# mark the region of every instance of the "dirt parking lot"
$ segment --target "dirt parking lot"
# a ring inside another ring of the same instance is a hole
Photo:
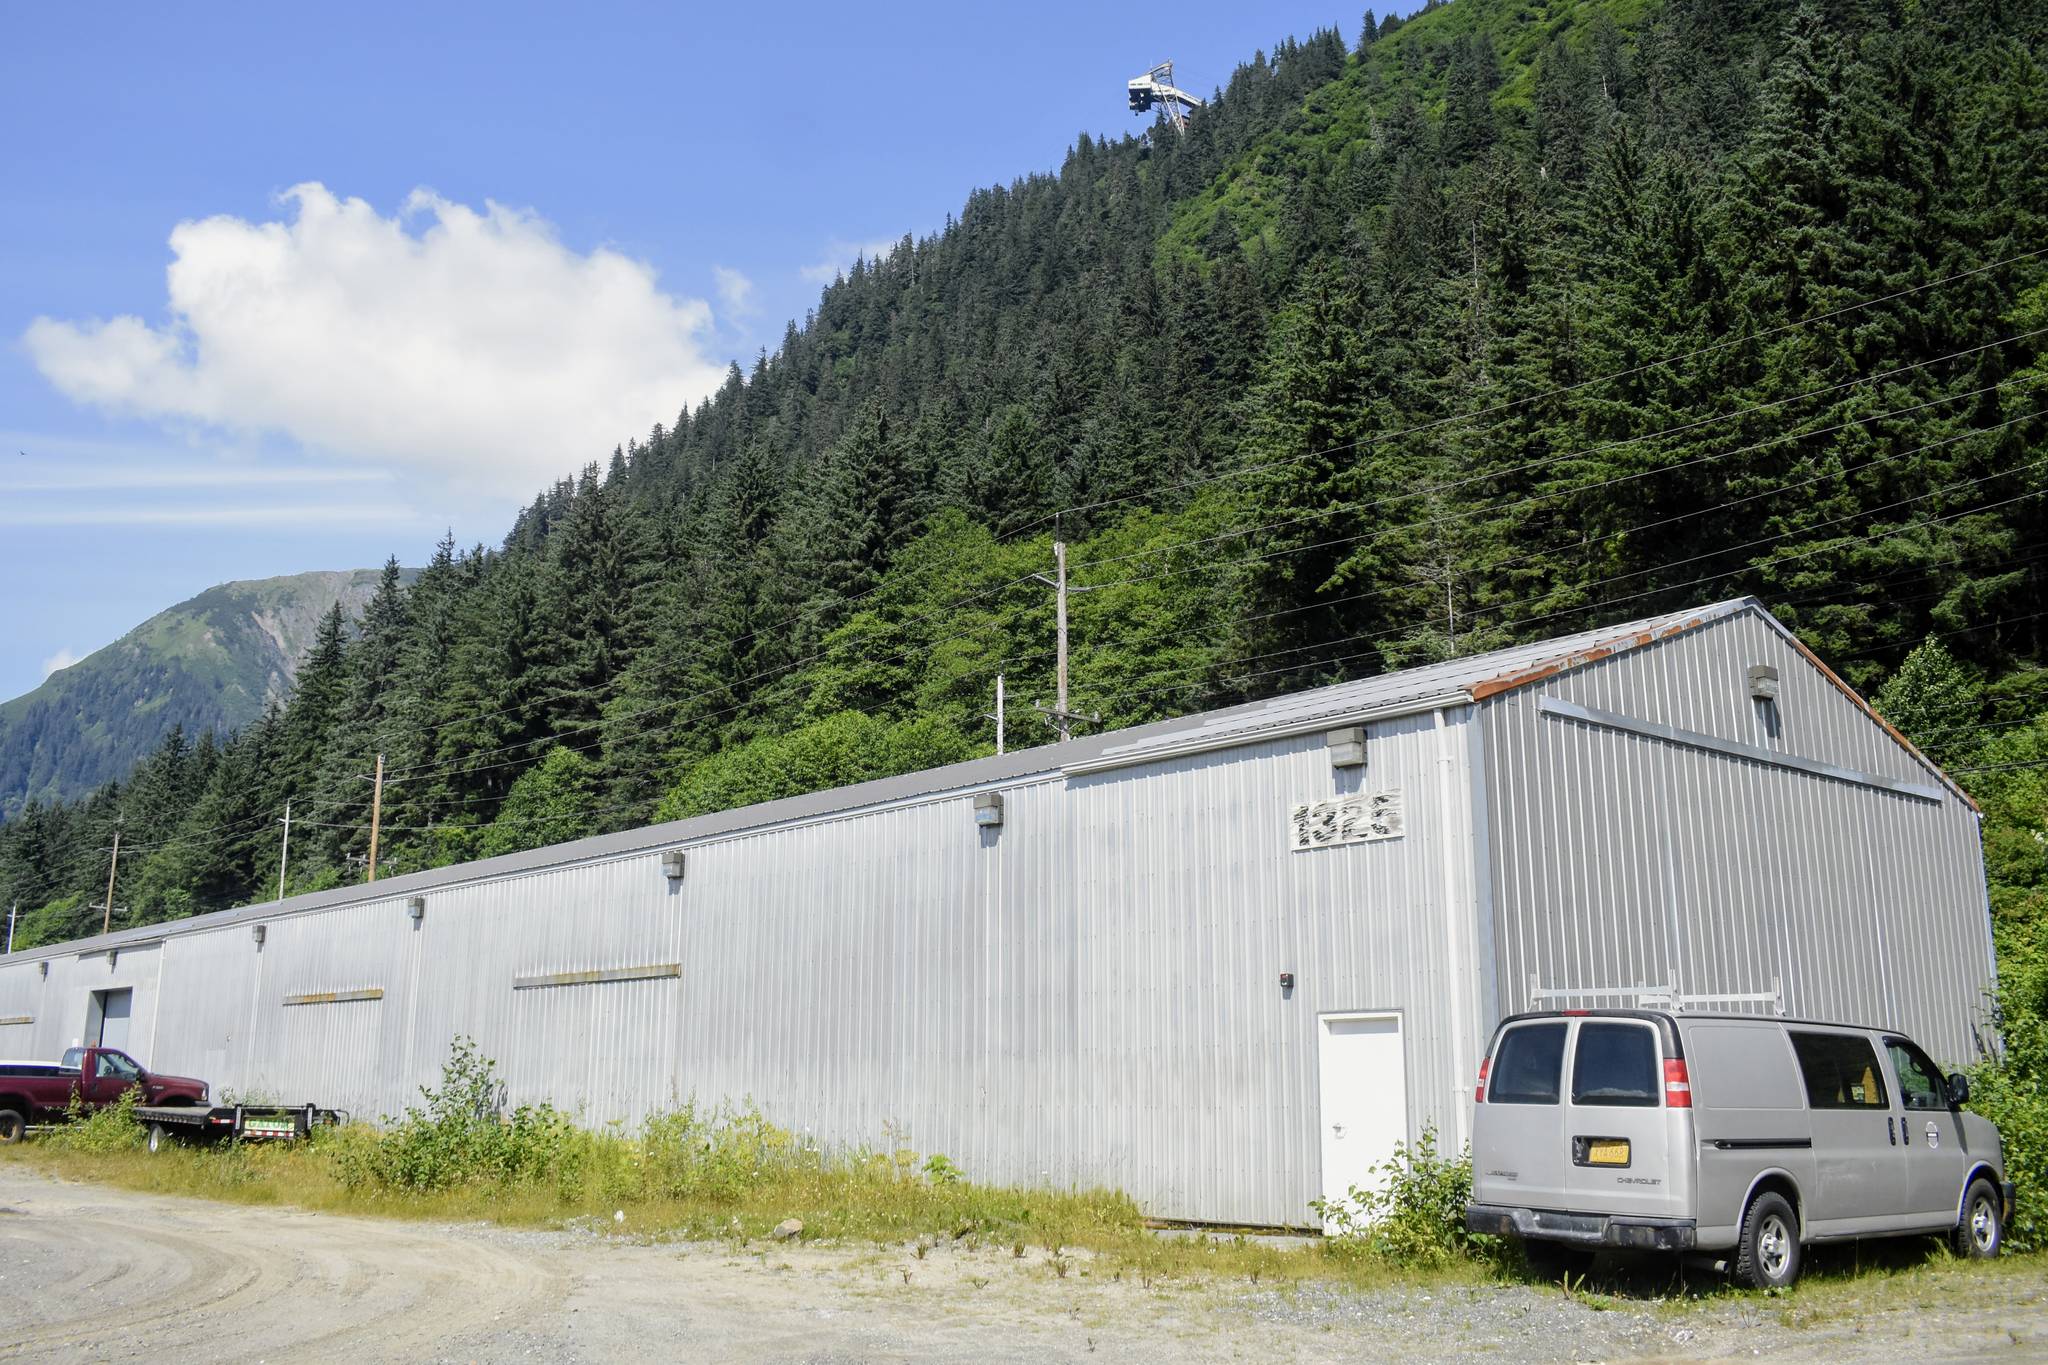
[[[1041,1248],[1018,1258],[1005,1249],[876,1247],[673,1245],[585,1229],[544,1232],[371,1220],[153,1196],[54,1180],[18,1167],[0,1170],[0,1357],[44,1360],[201,1359],[525,1360],[1018,1361],[1107,1359],[1168,1362],[1394,1360],[1485,1356],[1508,1360],[1773,1358],[1822,1361],[2035,1358],[2048,1354],[2048,1263],[2016,1259],[1988,1269],[1937,1263],[1905,1273],[1814,1285],[1784,1300],[1734,1294],[1667,1298],[1660,1289],[1572,1297],[1551,1288],[1481,1285],[1358,1291],[1323,1285],[1283,1289],[1239,1283],[1149,1284],[1113,1277],[1072,1252],[1063,1277]]]

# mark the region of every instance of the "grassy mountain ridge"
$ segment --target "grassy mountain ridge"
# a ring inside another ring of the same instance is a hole
[[[287,696],[299,662],[310,646],[319,619],[338,601],[352,618],[360,614],[378,580],[375,570],[322,571],[220,584],[154,615],[121,638],[49,677],[36,689],[0,704],[0,815],[11,814],[31,800],[73,799],[127,772],[177,725],[190,734],[238,729],[259,718],[266,706]]]

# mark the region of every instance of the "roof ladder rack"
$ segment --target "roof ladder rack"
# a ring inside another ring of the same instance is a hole
[[[1607,987],[1541,987],[1537,976],[1530,974],[1529,991],[1532,1004],[1604,997],[1630,1000],[1640,1007],[1660,1007],[1682,1012],[1696,1007],[1747,1004],[1770,1005],[1776,1015],[1783,1016],[1787,1013],[1781,977],[1773,977],[1769,992],[1681,994],[1674,983]]]

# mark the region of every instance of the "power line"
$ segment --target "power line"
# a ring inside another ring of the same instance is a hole
[[[1217,480],[1242,477],[1354,449],[1359,446],[1382,443],[1505,412],[1676,363],[1843,316],[2048,253],[2048,247],[2011,256],[1915,286],[1816,315],[1737,336],[1618,371],[1507,401],[1470,413],[1435,419],[1390,433],[1379,433],[1337,446],[1239,470],[1223,471],[1170,485],[1174,488],[1194,487]],[[1026,524],[1020,531],[1031,529],[1062,517],[1140,499],[1152,494],[1138,493],[1063,509]]]
[[[2047,254],[2047,247],[2003,258],[1890,293],[1635,365],[1626,369],[1552,388],[1471,412],[1446,416],[1257,466],[1224,471],[1173,486],[1186,487],[1228,478],[1239,478],[1292,463],[1344,453],[1364,445],[1385,444],[1459,424],[1474,422],[1551,398],[1555,398],[1737,346],[1821,323]],[[1617,445],[1650,440],[1863,383],[1872,382],[2040,334],[2038,330],[1870,376],[1639,437],[1558,457],[1580,458]],[[544,694],[496,711],[470,714],[418,728],[418,733],[434,733],[454,725],[518,714],[543,704],[606,694],[617,682],[609,678],[604,684]],[[996,544],[1011,543],[1027,531],[1068,516],[1157,495],[1156,487],[1110,500],[1061,508],[996,538]],[[805,620],[816,608],[811,607],[738,636],[729,643],[739,644]],[[1006,590],[1030,579],[1027,575],[940,608],[939,615]],[[850,606],[884,590],[887,584],[878,584],[859,593],[840,597],[837,606]],[[1534,466],[1522,466],[1475,476],[1475,480],[1523,472]],[[821,657],[815,654],[788,666],[797,667]]]

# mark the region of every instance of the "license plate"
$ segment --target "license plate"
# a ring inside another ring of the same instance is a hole
[[[1626,1140],[1600,1140],[1590,1142],[1587,1147],[1587,1165],[1599,1165],[1626,1166],[1630,1164],[1630,1143]]]
[[[243,1136],[254,1138],[291,1138],[296,1136],[296,1123],[291,1119],[249,1117],[244,1119]]]

